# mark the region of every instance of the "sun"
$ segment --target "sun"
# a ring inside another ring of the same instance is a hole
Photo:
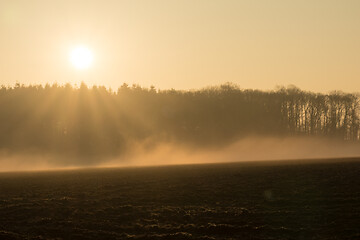
[[[91,50],[84,46],[78,46],[71,50],[70,55],[70,61],[74,67],[81,70],[86,69],[87,69],[92,66],[93,60],[93,54]]]

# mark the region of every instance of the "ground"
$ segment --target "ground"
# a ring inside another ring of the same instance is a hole
[[[0,173],[0,239],[204,239],[360,239],[360,159],[339,159],[335,161],[287,161],[173,166],[108,169],[89,169],[65,171]]]

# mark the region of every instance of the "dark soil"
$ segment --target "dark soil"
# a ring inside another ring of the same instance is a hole
[[[96,169],[50,172],[4,173],[0,174],[0,239],[200,239],[204,240],[217,239],[360,239],[360,159],[349,161],[345,159],[331,162],[276,162],[197,165],[113,169]]]

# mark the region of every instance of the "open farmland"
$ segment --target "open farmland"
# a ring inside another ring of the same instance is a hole
[[[89,169],[64,171],[0,173],[0,239],[204,239],[360,239],[360,159],[336,159],[338,160],[257,162],[245,163],[170,166],[106,169]]]

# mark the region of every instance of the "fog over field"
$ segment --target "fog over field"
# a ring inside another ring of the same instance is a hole
[[[155,145],[151,142],[133,144],[126,154],[110,158],[100,158],[85,160],[87,159],[73,157],[65,158],[61,155],[58,156],[47,154],[40,155],[35,153],[21,154],[10,154],[3,151],[0,158],[1,172],[15,171],[49,170],[83,168],[81,167],[124,167],[189,164],[238,162],[276,160],[309,160],[339,158],[351,158],[360,156],[360,146],[358,142],[345,142],[338,140],[333,140],[310,137],[292,137],[284,138],[254,137],[247,137],[225,146],[209,148],[201,148],[172,143],[158,143]]]
[[[146,149],[146,147],[135,148],[131,153],[123,158],[112,160],[105,162],[103,166],[117,166],[130,165],[128,166],[181,164],[202,163],[215,163],[238,162],[250,161],[279,160],[323,159],[360,157],[360,147],[359,143],[349,142],[348,143],[340,141],[306,137],[290,138],[248,137],[222,147],[209,149],[198,149],[195,147],[184,147],[173,144],[162,144],[157,146],[152,149]]]

